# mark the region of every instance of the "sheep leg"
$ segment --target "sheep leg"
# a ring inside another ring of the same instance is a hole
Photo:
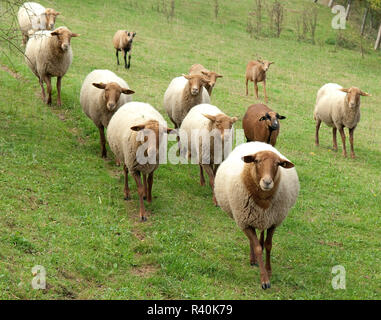
[[[205,179],[203,173],[203,169],[202,165],[199,165],[200,169],[200,184],[201,186],[205,186]]]
[[[131,54],[129,51],[128,58],[128,63],[127,68],[129,69],[130,68]]]
[[[145,174],[142,175],[143,177],[144,193],[143,199],[146,200],[147,198],[147,175]]]
[[[256,81],[254,81],[254,86],[256,97],[256,99],[259,99],[258,89],[258,85]]]
[[[151,172],[148,176],[148,181],[147,179],[148,185],[148,191],[147,200],[150,204],[152,201],[152,194],[153,178],[153,172]]]
[[[333,129],[333,148],[336,152],[338,148],[337,143],[337,129],[335,126]]]
[[[250,243],[250,265],[253,266],[258,266],[258,263],[255,255],[253,246],[251,241],[249,241]]]
[[[128,169],[126,165],[125,164],[123,168],[124,172],[124,184],[125,182],[124,191],[124,196],[125,194],[124,200],[129,200],[130,198],[130,191],[128,181]]]
[[[339,131],[341,136],[343,147],[343,156],[346,157],[347,157],[346,144],[345,138],[346,140],[346,138],[344,130],[344,127],[343,126],[339,128]]]
[[[145,210],[143,196],[144,198],[144,187],[141,181],[141,176],[140,172],[134,172],[133,175],[135,181],[137,186],[138,190],[140,205],[140,220],[143,221],[147,221],[146,213]]]
[[[262,247],[257,237],[255,229],[251,227],[249,227],[243,230],[250,242],[252,247],[253,247],[255,256],[259,264],[260,272],[260,276],[262,289],[267,289],[271,287],[269,278],[263,262],[262,255]]]
[[[60,106],[62,105],[61,100],[61,85],[62,77],[57,77],[57,85],[56,83],[57,89],[57,105]]]
[[[319,146],[319,131],[321,123],[321,121],[319,118],[316,123],[315,141],[315,145],[318,146]]]
[[[248,83],[249,79],[247,77],[246,79],[246,96],[248,96]]]
[[[123,52],[124,56],[125,68],[128,69],[127,60],[126,59],[127,53],[124,49]]]
[[[265,103],[268,103],[268,99],[266,89],[266,80],[264,80],[263,83],[264,95],[265,99]]]
[[[351,158],[354,159],[355,157],[353,142],[354,140],[354,129],[356,128],[351,128],[350,130],[349,128],[349,133],[350,137],[349,137],[351,149]]]
[[[120,50],[116,49],[116,55],[117,61],[117,65],[120,65],[119,58],[119,51]]]
[[[106,158],[107,157],[106,140],[104,131],[104,127],[105,126],[101,125],[97,128],[99,129],[100,136],[101,154],[102,158]]]
[[[267,229],[267,233],[265,243],[264,241],[264,246],[266,250],[266,263],[265,267],[269,278],[271,277],[272,273],[271,263],[270,259],[271,257],[272,241],[273,235],[275,231],[275,227],[270,227],[272,228]]]
[[[39,83],[41,87],[41,91],[42,97],[43,102],[45,102],[45,98],[46,99],[44,87],[43,81],[39,76]]]
[[[24,46],[25,46],[28,41],[28,36],[25,34],[23,34],[22,37],[23,37],[22,42]]]
[[[51,81],[51,77],[47,76],[46,77],[45,75],[44,80],[47,86],[48,100],[47,98],[46,104],[51,105],[52,97],[52,90]]]
[[[203,170],[204,168],[206,172],[209,177],[209,182],[211,189],[212,187],[213,193],[213,202],[216,206],[218,205],[215,197],[214,190],[214,177],[213,168],[211,164],[203,164]]]

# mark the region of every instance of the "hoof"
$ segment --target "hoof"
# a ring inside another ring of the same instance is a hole
[[[141,222],[146,222],[147,221],[147,217],[146,216],[142,216],[140,219]]]
[[[250,262],[250,265],[254,267],[258,267],[259,266],[257,262]]]
[[[262,286],[261,286],[263,290],[265,290],[271,288],[271,286],[270,282],[266,282],[268,283],[262,283]]]

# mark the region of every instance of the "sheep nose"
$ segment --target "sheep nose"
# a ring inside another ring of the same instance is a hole
[[[273,130],[277,130],[279,126],[279,123],[277,122],[273,122],[275,123],[272,123],[271,127]]]
[[[52,24],[54,23],[50,24],[50,29],[52,30],[54,28],[54,24]]]
[[[197,95],[199,91],[198,88],[193,88],[192,91],[192,95]]]
[[[272,189],[273,185],[273,180],[270,178],[263,178],[261,181],[261,188],[264,190],[268,190]]]
[[[114,109],[115,104],[113,103],[108,103],[107,106],[110,111]]]
[[[66,51],[67,49],[68,51],[68,46],[69,48],[68,44],[63,44],[62,46],[62,50]]]

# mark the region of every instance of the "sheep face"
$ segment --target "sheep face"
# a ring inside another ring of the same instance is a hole
[[[227,129],[229,133],[233,125],[238,119],[237,117],[230,117],[224,114],[218,114],[214,116],[213,115],[203,114],[203,115],[211,121],[211,131],[216,130],[220,132],[221,134],[221,140],[224,141],[224,135]]]
[[[266,72],[269,68],[271,64],[274,64],[274,62],[272,62],[265,60],[258,60],[258,61],[262,66],[263,70]]]
[[[253,155],[249,155],[242,158],[245,163],[250,165],[250,172],[251,178],[253,182],[257,187],[258,185],[263,192],[271,191],[277,183],[276,179],[278,172],[279,166],[288,169],[294,167],[294,164],[286,160],[281,158],[273,152],[269,151],[262,151]]]
[[[56,18],[60,13],[55,11],[54,9],[48,8],[47,8],[45,12],[46,22],[46,29],[49,30],[53,30],[54,28]]]
[[[79,37],[80,35],[76,33],[73,33],[68,29],[64,27],[59,27],[61,28],[56,29],[52,32],[51,33],[52,36],[56,36],[58,40],[60,47],[64,52],[68,50],[70,47],[70,42],[72,37]]]
[[[360,107],[360,96],[372,96],[368,93],[364,92],[358,88],[356,87],[350,87],[352,88],[344,89],[346,88],[341,88],[340,91],[347,93],[346,100],[347,98],[348,106],[353,109]]]
[[[210,71],[206,72],[207,71],[202,71],[202,74],[206,76],[209,81],[209,86],[213,89],[217,80],[217,78],[222,78],[223,76],[214,72]]]
[[[287,118],[284,116],[282,116],[277,113],[270,111],[272,112],[268,112],[258,120],[261,121],[265,121],[270,130],[278,130],[279,128],[279,120]]]
[[[134,36],[135,38],[136,32],[132,32],[126,31],[125,32],[127,36],[127,44],[131,44],[133,40]]]
[[[159,156],[160,144],[163,140],[164,133],[168,134],[175,129],[168,128],[161,126],[157,120],[150,120],[142,124],[131,127],[131,130],[136,131],[144,135],[144,143],[147,143],[147,148],[145,154],[147,156],[150,158],[154,158],[158,159]]]
[[[115,108],[119,100],[121,93],[129,95],[134,93],[135,92],[129,89],[120,87],[120,85],[115,82],[112,82],[107,84],[101,83],[93,83],[93,84],[96,88],[103,89],[104,91],[104,97],[106,102],[106,106],[109,111],[114,111]]]
[[[194,96],[198,95],[201,91],[203,86],[207,85],[209,82],[209,81],[205,76],[201,75],[183,75],[189,82],[190,89],[190,93]]]

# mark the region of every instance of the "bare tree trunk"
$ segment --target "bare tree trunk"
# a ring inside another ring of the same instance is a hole
[[[328,4],[328,7],[332,8],[334,3],[334,0],[330,0]]]
[[[380,22],[379,31],[378,29],[378,34],[374,49],[376,50],[380,47],[381,37],[381,24]]]
[[[351,8],[352,0],[348,0],[347,4],[346,15],[346,20],[350,19],[349,18],[349,16]]]
[[[361,29],[361,35],[363,35],[365,30],[365,26],[367,17],[368,16],[369,8],[365,8],[362,22]]]

